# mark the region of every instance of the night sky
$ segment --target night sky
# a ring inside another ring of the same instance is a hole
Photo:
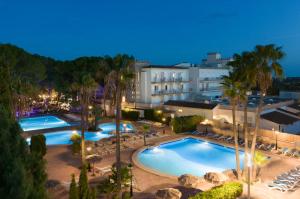
[[[12,43],[30,52],[65,60],[81,56],[102,55],[114,55],[118,53],[126,53],[134,55],[138,60],[147,60],[154,64],[173,64],[183,61],[198,63],[205,57],[207,52],[220,52],[226,57],[245,50],[251,50],[257,44],[266,44],[273,43],[282,46],[287,55],[282,62],[287,76],[300,76],[300,0],[294,0],[206,0],[86,0],[21,0],[0,0],[0,43]]]

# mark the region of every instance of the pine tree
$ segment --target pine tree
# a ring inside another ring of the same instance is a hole
[[[82,199],[89,199],[89,190],[87,174],[87,170],[85,165],[83,165],[80,173],[79,184],[79,198]]]
[[[79,199],[79,196],[77,184],[75,180],[75,176],[76,175],[72,174],[72,180],[70,186],[69,195],[69,199]]]

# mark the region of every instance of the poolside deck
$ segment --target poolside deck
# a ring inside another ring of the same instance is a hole
[[[300,188],[294,192],[286,193],[281,193],[280,191],[270,190],[267,186],[276,176],[300,165],[300,159],[299,159],[268,153],[271,158],[270,162],[266,167],[262,169],[262,181],[251,186],[251,192],[252,198],[263,199],[279,199],[283,198],[290,199],[298,199],[300,194]],[[48,179],[59,180],[66,188],[70,179],[70,174],[75,173],[78,177],[79,173],[80,158],[72,155],[68,146],[57,146],[55,147],[48,147],[48,151],[46,157],[48,163],[47,165]],[[134,198],[143,199],[149,199],[154,198],[156,191],[161,188],[174,187],[184,190],[184,194],[183,198],[187,198],[188,194],[196,191],[194,190],[188,190],[180,187],[176,179],[172,178],[164,177],[149,172],[134,165],[133,172],[136,183]],[[131,161],[132,154],[143,145],[141,141],[133,148],[127,149],[121,152],[122,161],[129,162]],[[148,144],[154,144],[174,139],[182,138],[187,135],[171,135],[163,137],[149,139]],[[112,153],[111,155],[105,156],[101,162],[95,164],[95,166],[101,168],[109,166],[115,161],[115,157]],[[213,185],[209,183],[204,183],[202,190],[210,189]],[[89,176],[90,182],[94,182],[100,180],[100,176],[93,177]],[[58,198],[68,198],[67,194],[60,194]],[[246,186],[244,191],[246,195]]]

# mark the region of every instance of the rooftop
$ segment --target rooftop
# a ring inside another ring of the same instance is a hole
[[[277,111],[271,111],[273,112],[266,113],[262,115],[261,114],[261,118],[265,119],[278,124],[282,124],[287,125],[292,124],[300,120],[300,119],[297,118],[281,112]]]
[[[148,65],[150,66],[146,66],[142,67],[146,69],[147,68],[151,68],[166,69],[188,69],[188,67],[179,66],[169,65]]]
[[[165,101],[164,105],[173,106],[188,107],[192,108],[209,109],[213,109],[218,105],[216,104],[211,104],[196,102],[186,101],[170,100],[166,102]]]

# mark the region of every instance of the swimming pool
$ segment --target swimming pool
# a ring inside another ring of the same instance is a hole
[[[67,131],[61,131],[48,133],[44,133],[44,135],[46,139],[46,145],[64,145],[71,144],[70,137],[75,133],[79,133],[77,134],[81,135],[81,132],[79,131],[65,130]],[[112,135],[107,132],[85,132],[85,140],[93,141],[97,141],[103,138],[111,137]],[[27,138],[27,141],[30,145],[30,138]]]
[[[59,118],[54,116],[39,116],[37,117],[32,117],[20,119],[19,122],[20,125],[23,130],[24,131],[28,131],[44,129],[53,128],[59,127],[70,126],[70,124]]]
[[[174,176],[179,176],[183,174],[191,174],[197,176],[202,176],[208,172],[221,172],[227,169],[231,169],[235,168],[235,150],[231,148],[208,142],[199,139],[191,138],[186,138],[184,139],[162,144],[158,146],[146,149],[138,153],[137,158],[140,163],[144,166],[149,168],[157,172]],[[244,152],[240,151],[241,166],[243,166],[242,161],[243,163]]]
[[[112,132],[116,130],[116,124],[113,122],[109,122],[111,123],[103,123],[98,125],[99,128],[103,130],[102,131],[108,132]],[[127,123],[120,123],[120,130],[123,131],[133,131],[134,129],[132,125],[133,124]]]
[[[46,139],[46,145],[62,145],[71,144],[71,143],[70,139],[73,133],[77,133],[81,136],[81,132],[77,130],[71,131],[73,130],[67,130],[63,131],[60,131],[47,133],[43,133]],[[85,140],[93,141],[97,141],[103,138],[107,138],[112,136],[114,135],[110,133],[115,130],[115,123],[104,123],[99,125],[99,127],[104,131],[94,132],[85,132]],[[132,125],[133,124],[126,123],[126,127],[125,127],[127,131],[131,131],[134,129]],[[27,138],[27,141],[30,145],[30,138]],[[122,129],[123,131],[124,125],[125,124],[121,123]]]

